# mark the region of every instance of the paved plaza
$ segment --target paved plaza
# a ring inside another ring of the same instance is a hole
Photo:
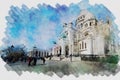
[[[50,60],[48,59],[46,59],[46,63],[44,65],[43,62],[41,60],[37,60],[37,62],[36,66],[32,66],[28,67],[28,61],[27,63],[23,62],[19,62],[12,64],[8,64],[11,66],[6,65],[6,67],[8,70],[12,70],[17,72],[18,74],[22,74],[22,71],[26,71],[33,72],[41,73],[42,72],[50,75],[53,74],[49,72],[53,72],[59,75],[63,75],[63,74],[67,75],[71,74],[78,75],[80,72],[80,74],[93,73],[98,73],[102,70],[101,69],[98,62],[96,62],[82,61],[81,62],[80,57],[73,57],[73,61],[71,63],[70,58],[66,58],[61,60],[58,59],[60,58],[54,57]]]

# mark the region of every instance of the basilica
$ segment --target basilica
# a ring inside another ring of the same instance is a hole
[[[114,51],[114,44],[110,39],[111,34],[110,36],[110,34],[112,30],[111,27],[112,27],[112,23],[109,18],[106,17],[106,22],[104,22],[101,20],[97,20],[95,16],[90,12],[87,10],[82,10],[80,14],[76,20],[74,25],[73,26],[73,22],[69,23],[64,23],[63,26],[63,30],[58,38],[58,40],[54,47],[52,49],[52,54],[55,55],[62,55],[66,56],[75,55],[89,55],[91,54],[96,55],[103,56],[110,53],[112,51]]]

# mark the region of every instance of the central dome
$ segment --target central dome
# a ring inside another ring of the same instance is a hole
[[[80,14],[77,19],[77,22],[85,21],[91,19],[95,19],[95,17],[92,13],[87,10],[82,10]]]

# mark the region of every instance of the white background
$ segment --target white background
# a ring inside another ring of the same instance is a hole
[[[62,77],[64,78],[59,78],[58,76],[54,74],[52,77],[45,75],[41,73],[39,74],[35,73],[23,72],[24,73],[20,76],[13,71],[7,71],[5,67],[4,68],[5,62],[2,61],[0,57],[0,80],[62,80],[60,79],[65,80],[120,80],[119,78],[120,76],[120,72],[114,76],[112,75],[108,77],[109,76],[93,76],[90,74],[81,75],[77,78],[74,76],[72,75]],[[0,0],[0,45],[4,44],[1,41],[4,36],[5,36],[4,33],[6,27],[6,23],[5,16],[7,16],[11,5],[12,5],[16,6],[21,7],[22,4],[24,4],[28,6],[29,8],[32,7],[36,7],[38,3],[44,3],[49,4],[53,6],[55,6],[56,3],[69,5],[71,3],[77,3],[81,1],[82,0]],[[120,31],[120,5],[119,0],[90,0],[90,4],[92,5],[97,4],[102,4],[106,6],[113,14],[116,18],[115,23],[119,26],[118,28]]]

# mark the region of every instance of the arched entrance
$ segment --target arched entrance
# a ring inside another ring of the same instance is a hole
[[[69,53],[69,46],[67,44],[65,47],[65,57],[68,57]]]
[[[57,55],[58,57],[61,56],[61,46],[59,46],[57,52],[58,52]]]
[[[60,45],[59,53],[61,56],[61,47]]]

